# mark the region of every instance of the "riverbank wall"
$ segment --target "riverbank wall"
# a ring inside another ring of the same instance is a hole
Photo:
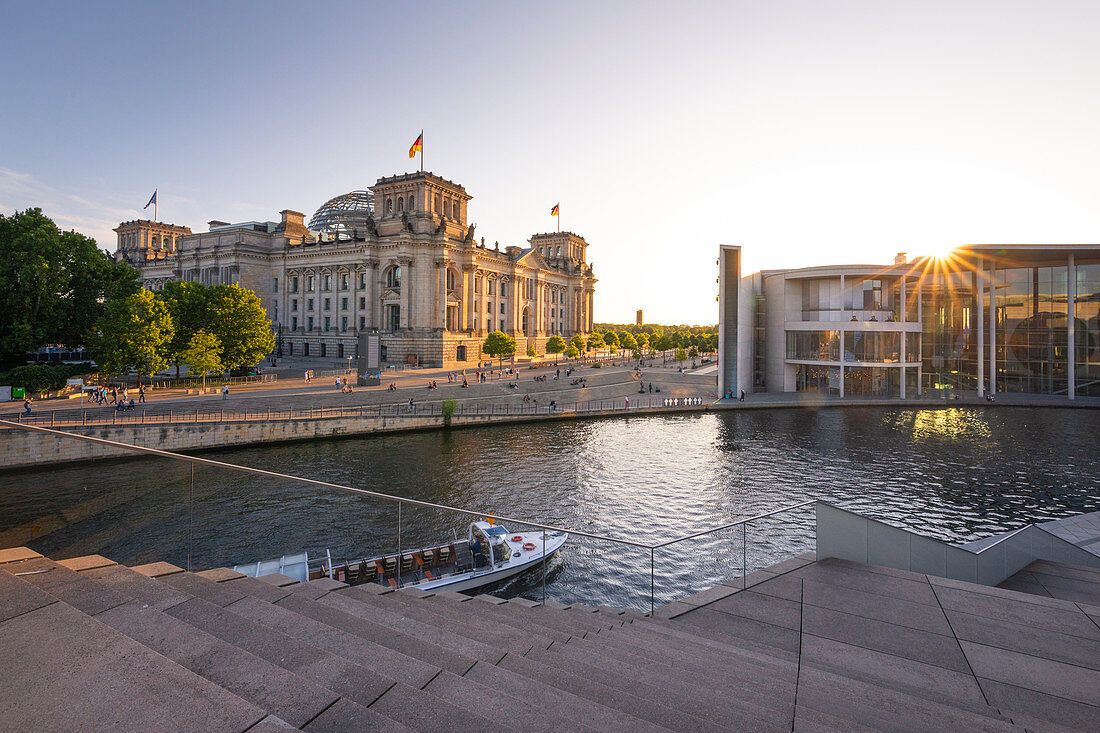
[[[255,412],[243,419],[232,418],[194,422],[158,421],[153,418],[141,424],[57,425],[57,430],[119,443],[176,452],[190,452],[243,446],[440,429],[446,426],[442,414],[363,414],[267,419],[263,413]],[[451,417],[450,428],[460,429],[514,423],[671,414],[685,414],[729,410],[859,408],[951,409],[956,408],[1017,407],[1100,408],[1100,400],[1071,402],[1046,399],[1007,404],[970,400],[945,402],[937,399],[904,400],[888,399],[847,400],[802,398],[744,402],[726,401],[687,405],[681,399],[674,404],[646,407],[640,406],[509,414],[457,414]],[[17,470],[141,455],[121,447],[68,438],[50,433],[0,425],[0,471]]]

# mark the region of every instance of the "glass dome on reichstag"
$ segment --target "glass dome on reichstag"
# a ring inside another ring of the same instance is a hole
[[[370,191],[356,190],[334,197],[320,206],[309,221],[308,230],[319,232],[350,235],[357,229],[361,237],[367,229],[367,217],[373,214],[374,196]]]

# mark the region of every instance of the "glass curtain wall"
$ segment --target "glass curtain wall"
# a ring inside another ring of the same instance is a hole
[[[1084,396],[1100,396],[1100,263],[1076,265],[1075,318],[1075,372],[1076,394]]]
[[[973,390],[977,389],[977,312],[975,295],[981,275],[968,271],[958,272],[938,271],[925,274],[920,285],[923,333],[920,349],[926,388],[934,388],[938,383],[950,388]],[[916,293],[912,293],[911,301],[916,300]],[[915,352],[910,360],[916,360]],[[907,342],[907,351],[912,347]]]
[[[997,344],[996,353],[997,391],[1048,394],[1066,394],[1068,390],[1068,329],[1067,266],[1052,267],[1010,268],[996,271]]]
[[[840,358],[840,331],[787,331],[787,340],[786,359],[839,362]]]
[[[855,331],[845,331],[844,362],[872,362],[895,363],[900,361],[901,332]]]

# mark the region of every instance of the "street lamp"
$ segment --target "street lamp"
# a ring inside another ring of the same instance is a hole
[[[351,356],[347,356],[349,357],[346,357],[348,361],[348,366],[346,372],[346,374],[350,374],[352,369],[351,364],[353,357]]]

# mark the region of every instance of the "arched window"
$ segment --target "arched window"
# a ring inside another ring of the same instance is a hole
[[[415,211],[415,195],[409,195],[407,203],[407,207],[409,211]]]
[[[442,215],[447,215],[443,207],[443,197],[438,193],[435,197],[435,211]]]
[[[522,330],[524,334],[528,334],[529,324],[529,309],[525,308],[522,314]]]
[[[404,209],[403,205],[404,201],[402,197],[399,196],[397,200],[397,211],[401,213]]]
[[[452,218],[457,221],[460,217],[460,207],[458,201],[454,201],[452,205],[453,216]]]
[[[448,290],[454,290],[456,286],[456,276],[453,270],[448,269],[446,276],[446,286]]]
[[[401,288],[401,266],[393,266],[386,271],[385,278],[386,287],[391,288]]]
[[[392,198],[387,197],[385,206],[386,208],[386,213],[389,214],[393,212],[393,202]]]

